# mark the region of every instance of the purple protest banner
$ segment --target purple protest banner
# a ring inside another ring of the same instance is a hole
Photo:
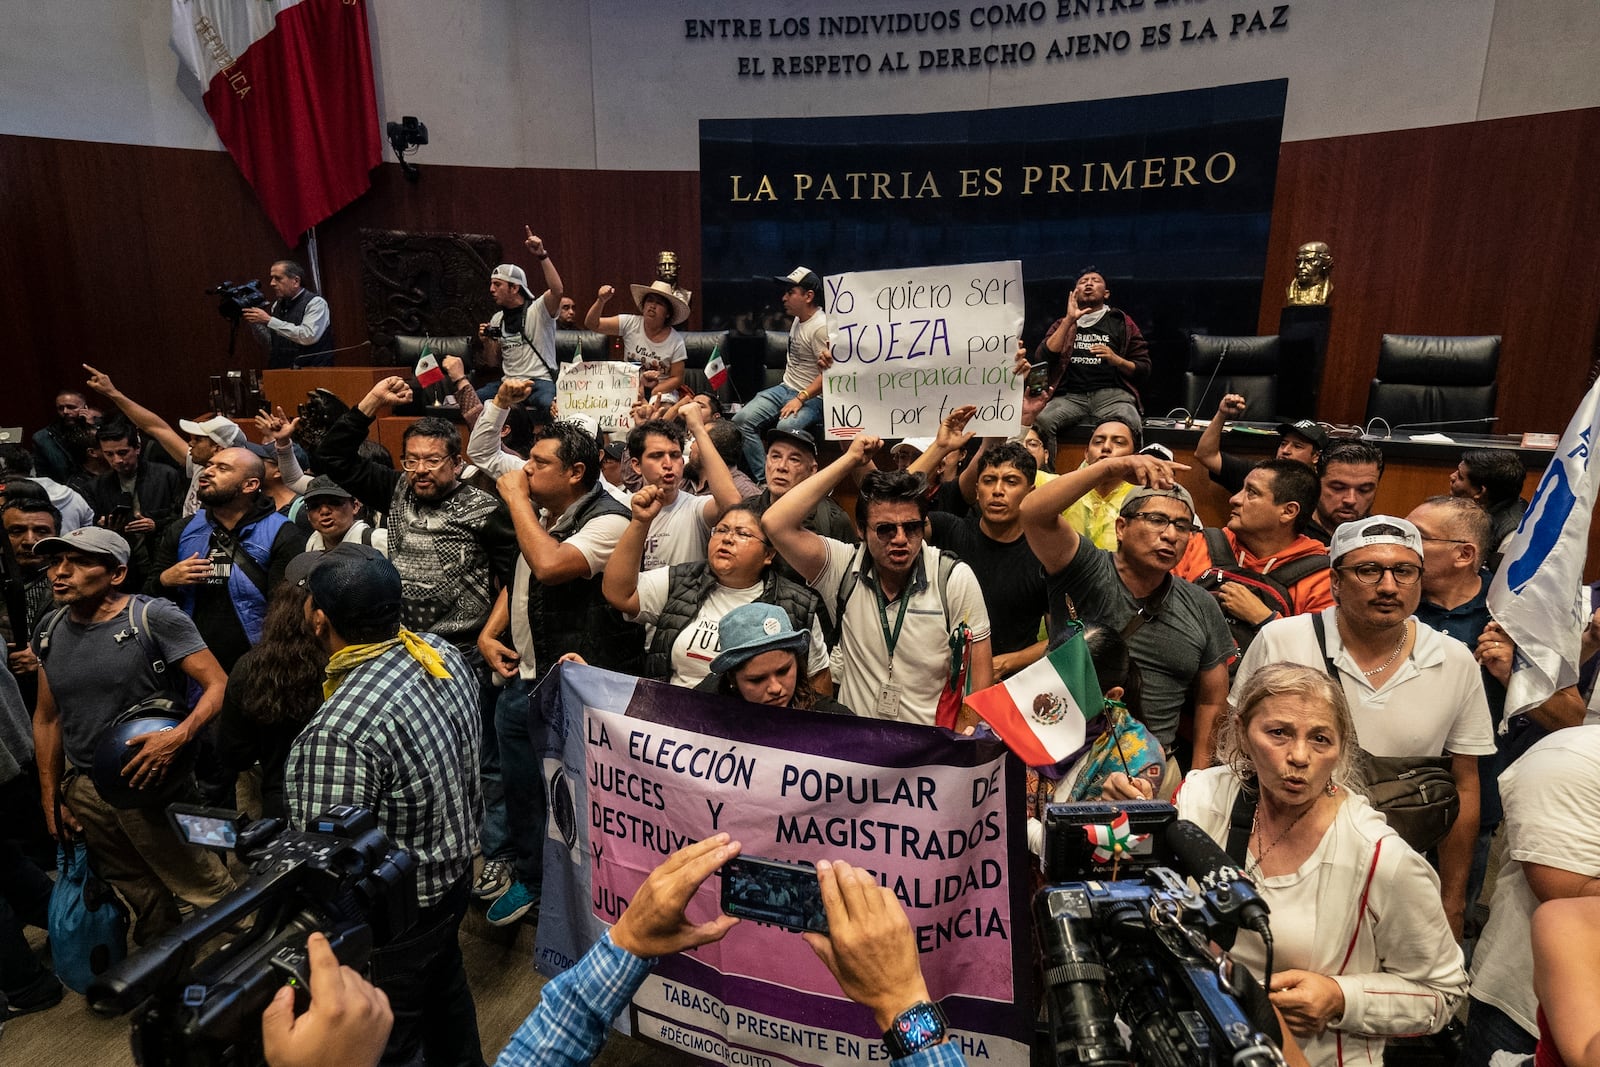
[[[744,855],[796,861],[841,860],[871,871],[905,904],[918,944],[924,974],[971,1062],[1026,1065],[1034,1012],[1022,766],[1000,743],[959,738],[931,727],[767,707],[569,664],[545,677],[531,703],[548,736],[544,770],[552,804],[536,958],[546,974],[564,971],[615,920],[651,869],[683,845],[723,830],[742,843]],[[887,1058],[869,1012],[845,998],[830,974],[798,934],[746,919],[721,942],[659,961],[618,1028],[716,1063],[841,1064]],[[719,912],[720,878],[712,877],[689,905],[689,920],[704,922]]]

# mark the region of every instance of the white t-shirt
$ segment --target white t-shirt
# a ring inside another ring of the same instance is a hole
[[[557,374],[551,368],[557,364],[556,333],[556,318],[550,311],[541,294],[525,305],[522,334],[507,332],[501,338],[502,373],[504,377],[538,380],[553,380]],[[503,326],[505,311],[496,311],[490,320],[490,325]]]
[[[541,673],[536,660],[528,611],[528,593],[533,577],[527,560],[518,552],[509,605],[511,620],[512,645],[520,656],[519,677],[527,681],[536,681]],[[603,571],[617,543],[629,522],[628,516],[609,514],[595,517],[563,543],[578,549],[587,562],[591,579]],[[552,528],[548,512],[540,512],[540,520],[547,530]],[[558,528],[573,513],[570,507],[554,525]]]
[[[695,618],[679,633],[672,646],[670,683],[691,688],[697,685],[710,673],[710,664],[720,651],[719,628],[721,619],[734,608],[756,601],[762,592],[762,582],[745,588],[734,589],[718,584],[712,587]],[[653,626],[667,602],[669,573],[668,568],[660,568],[640,575],[638,582],[639,613],[628,619]],[[828,655],[819,620],[813,616],[810,649],[806,667],[807,677],[813,676],[828,666]]]
[[[1562,729],[1536,743],[1501,774],[1499,782],[1504,811],[1505,862],[1498,874],[1488,922],[1473,957],[1472,996],[1507,1013],[1532,1036],[1537,1034],[1530,931],[1531,915],[1539,903],[1527,881],[1522,864],[1533,863],[1594,878],[1600,875],[1600,727],[1587,725]]]
[[[646,333],[642,316],[625,314],[617,316],[623,356],[626,361],[639,365],[642,371],[654,370],[659,372],[663,381],[671,375],[671,365],[687,362],[687,351],[682,335],[673,328],[665,340],[658,342],[650,340]]]
[[[1492,724],[1477,664],[1465,645],[1412,619],[1417,638],[1412,652],[1384,686],[1375,690],[1343,646],[1335,620],[1336,607],[1322,612],[1329,654],[1338,668],[1362,750],[1377,756],[1439,756],[1446,753],[1481,756],[1495,753]],[[1272,621],[1261,629],[1240,662],[1229,702],[1235,708],[1248,675],[1264,664],[1287,661],[1321,669],[1325,667],[1323,654],[1317,643],[1311,614]]]
[[[712,497],[692,494],[679,490],[672,503],[665,506],[652,522],[644,551],[641,570],[648,571],[660,567],[706,560],[710,528],[704,517],[705,503]]]
[[[821,372],[817,357],[829,346],[829,338],[826,314],[818,309],[807,320],[793,322],[789,331],[787,360],[783,383],[798,392],[804,391]]]
[[[363,520],[356,518],[339,543],[368,544],[387,557],[388,540],[388,529],[373,528]],[[325,539],[320,532],[314,530],[308,535],[305,547],[306,552],[317,552],[329,550]],[[364,537],[363,533],[370,530],[370,537]]]
[[[886,686],[890,685],[890,661],[875,591],[877,582],[870,571],[859,580],[845,606],[839,643],[843,653],[838,700],[859,716],[889,718],[930,725],[935,722],[938,702],[949,674],[951,628],[965,620],[975,642],[990,638],[990,621],[980,587],[970,567],[960,562],[949,576],[947,606],[940,602],[938,583],[938,550],[924,543],[921,560],[922,575],[907,594],[910,598],[893,659],[892,686],[898,690],[898,705],[892,709],[880,707]],[[812,585],[830,612],[836,607],[839,589],[856,553],[856,546],[823,537],[827,560]],[[898,600],[888,607],[889,626],[892,633],[898,614]],[[863,564],[870,560],[863,552]]]

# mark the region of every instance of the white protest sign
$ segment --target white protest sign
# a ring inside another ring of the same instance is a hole
[[[583,414],[595,419],[600,429],[606,431],[630,429],[632,422],[630,413],[638,395],[638,365],[618,360],[596,360],[563,365],[557,384],[557,403],[560,416]]]
[[[1013,373],[1018,337],[1025,313],[1020,260],[988,263],[848,273],[824,279],[834,364],[825,372],[823,395],[827,437],[844,440],[863,432],[888,438],[933,436],[946,413],[962,405],[975,404],[979,411],[967,428],[982,436],[1008,436],[1019,430],[1024,378]]]

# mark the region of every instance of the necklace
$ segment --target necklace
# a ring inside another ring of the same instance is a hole
[[[1382,673],[1388,669],[1395,662],[1403,647],[1409,634],[1409,622],[1402,624],[1402,630],[1399,641],[1387,659],[1377,668],[1362,671],[1363,676],[1370,678]]]
[[[1261,866],[1265,859],[1315,806],[1315,801],[1305,807],[1274,840],[1271,845],[1258,852],[1252,863],[1247,864],[1245,874],[1259,883],[1261,876]],[[1252,832],[1259,846],[1263,839],[1260,827],[1260,806],[1259,802],[1253,817]]]

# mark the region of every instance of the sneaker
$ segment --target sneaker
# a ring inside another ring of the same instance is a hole
[[[531,910],[537,908],[541,899],[541,887],[513,880],[510,885],[493,903],[487,911],[486,918],[491,925],[504,926],[512,924],[523,918]]]
[[[36,1012],[47,1010],[60,1003],[64,994],[63,984],[54,973],[46,971],[23,989],[7,994],[0,993],[0,1022]]]
[[[492,901],[504,894],[513,882],[511,861],[492,859],[485,862],[478,878],[471,889],[472,898],[484,901]]]

